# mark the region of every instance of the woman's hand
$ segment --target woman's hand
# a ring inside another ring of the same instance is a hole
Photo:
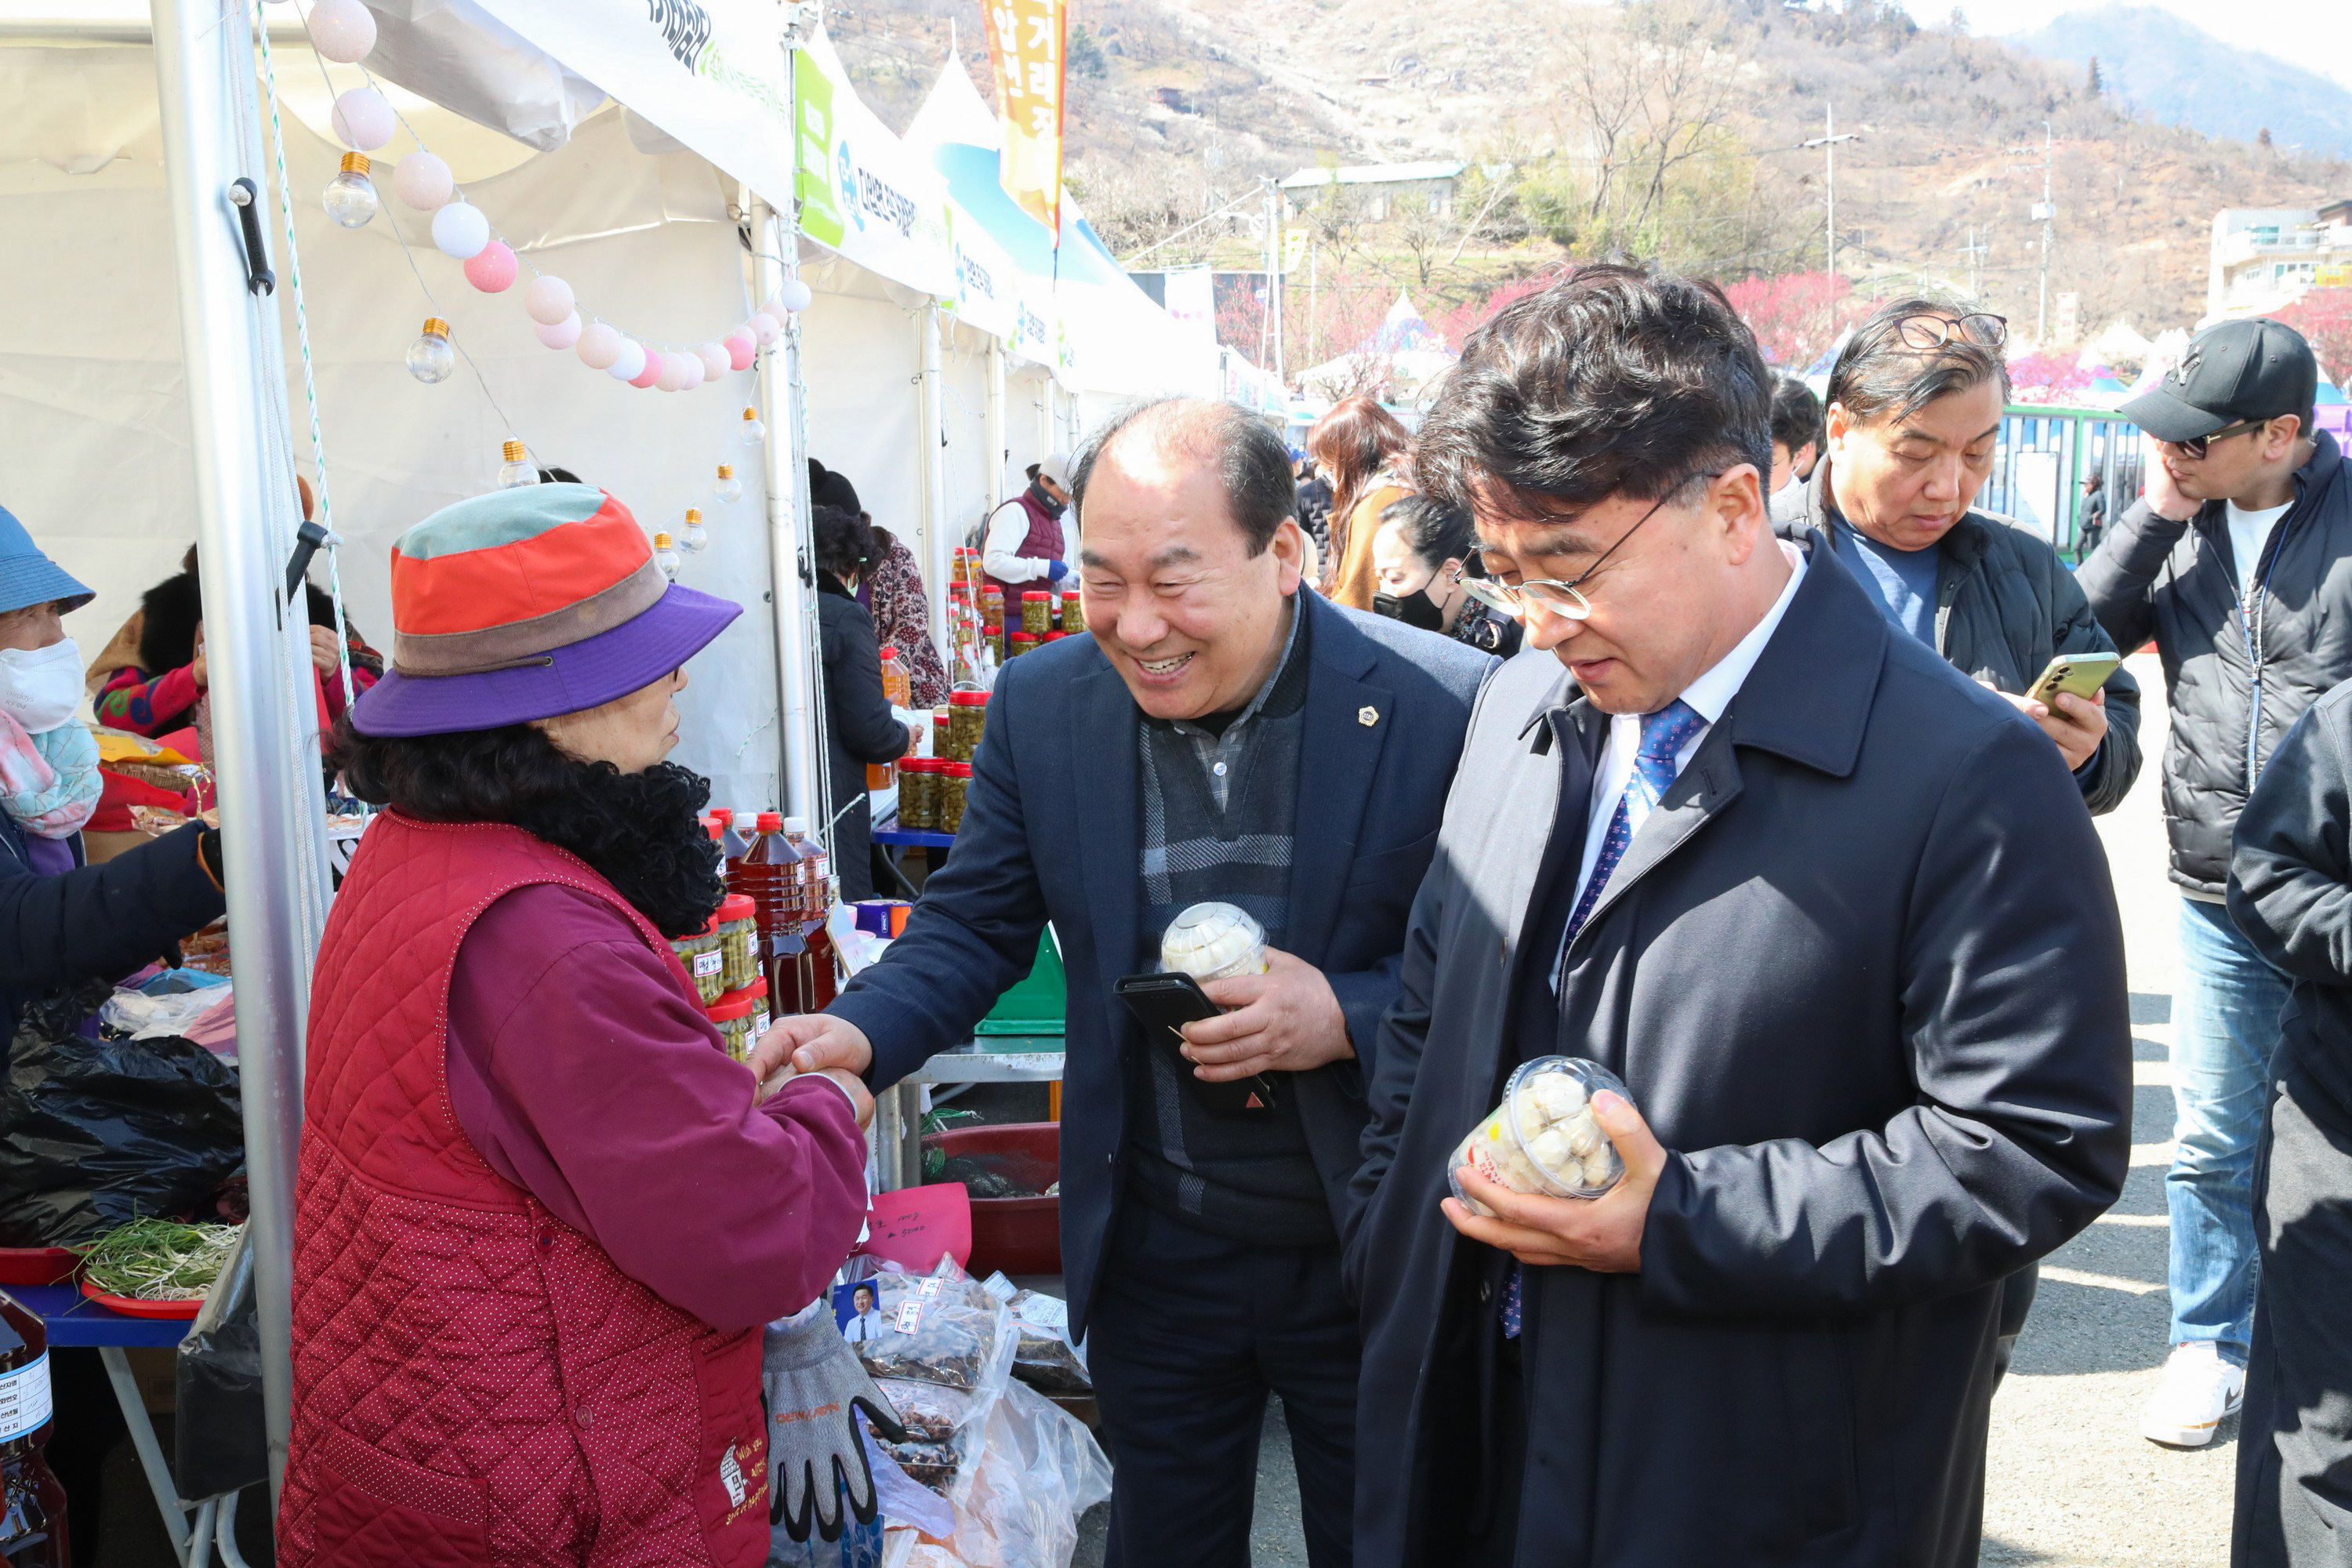
[[[311,659],[316,668],[320,673],[332,674],[338,672],[341,663],[341,647],[331,628],[314,626],[310,628]]]
[[[199,689],[206,689],[208,683],[208,673],[205,655],[200,649],[194,656],[189,668],[193,681]]]

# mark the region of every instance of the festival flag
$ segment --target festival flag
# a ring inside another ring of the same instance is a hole
[[[990,50],[996,88],[1002,139],[999,181],[1009,195],[1050,232],[1058,249],[1061,229],[1065,60],[1068,0],[985,0]]]

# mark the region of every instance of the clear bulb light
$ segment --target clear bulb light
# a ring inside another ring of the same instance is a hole
[[[427,318],[419,337],[407,351],[405,362],[410,374],[422,383],[433,384],[445,381],[453,374],[457,364],[457,356],[449,340],[449,325],[439,318]]]
[[[748,406],[743,410],[742,442],[748,447],[756,448],[763,446],[766,434],[766,427],[757,416],[757,410]]]
[[[524,442],[510,439],[503,443],[502,453],[503,460],[498,478],[499,488],[507,489],[535,485],[540,481],[536,465],[530,460]]]
[[[671,535],[665,531],[657,531],[654,537],[654,560],[667,579],[675,580],[680,565],[680,557],[674,548]]]
[[[682,529],[677,542],[679,550],[690,554],[701,552],[709,543],[709,532],[702,523],[702,516],[699,510],[689,508],[685,510]]]
[[[369,175],[370,161],[362,153],[345,153],[340,170],[322,194],[322,206],[330,217],[342,227],[356,229],[369,223],[380,208],[380,197]]]
[[[740,500],[743,492],[742,483],[735,475],[732,467],[729,465],[719,465],[715,489],[718,500],[722,503],[731,503]]]

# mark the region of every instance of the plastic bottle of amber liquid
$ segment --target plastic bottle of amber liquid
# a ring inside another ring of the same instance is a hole
[[[911,679],[896,648],[887,647],[880,650],[880,667],[885,698],[897,708],[904,710],[911,707]],[[897,769],[895,763],[866,764],[866,781],[869,791],[887,790],[897,780]]]
[[[761,811],[754,816],[754,831],[740,858],[730,867],[729,892],[750,896],[754,903],[758,947],[764,971],[768,967],[782,936],[797,926],[798,857],[783,835],[784,818],[778,813]]]
[[[46,1329],[38,1317],[0,1290],[0,1561],[12,1568],[66,1568],[69,1562],[64,1492],[41,1453],[51,1430],[51,1400]]]

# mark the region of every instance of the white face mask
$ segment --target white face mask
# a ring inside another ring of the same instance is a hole
[[[58,728],[73,719],[84,696],[83,664],[75,640],[68,637],[57,643],[34,650],[0,649],[0,707],[30,735]]]

